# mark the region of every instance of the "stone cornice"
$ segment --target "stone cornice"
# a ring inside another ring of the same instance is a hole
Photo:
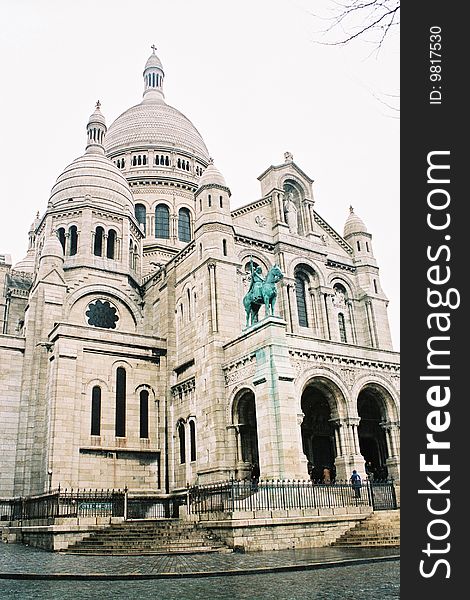
[[[326,262],[326,266],[329,267],[337,269],[344,270],[353,273],[357,272],[356,271],[356,267],[351,265],[346,264],[332,259],[327,259]]]
[[[253,202],[231,211],[232,218],[235,218],[244,214],[252,212],[264,206],[271,204],[272,200],[272,196],[269,196]]]
[[[263,241],[240,234],[235,234],[235,242],[243,244],[249,246],[254,246],[262,248],[271,252],[274,252],[275,245],[271,243]]]
[[[318,351],[311,351],[290,349],[289,353],[292,358],[296,360],[302,360],[314,363],[320,363],[332,365],[339,365],[349,367],[357,367],[369,369],[378,369],[399,375],[401,366],[397,363],[388,362],[358,357],[351,357]]]
[[[319,215],[316,211],[312,209],[313,214],[315,222],[331,236],[348,254],[352,255],[353,251],[352,247]]]

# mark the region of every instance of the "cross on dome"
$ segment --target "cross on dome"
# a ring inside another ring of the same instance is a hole
[[[154,55],[157,49],[157,47],[153,44],[151,47],[152,51],[153,49],[153,53]]]

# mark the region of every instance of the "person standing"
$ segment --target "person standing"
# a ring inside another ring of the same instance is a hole
[[[260,476],[260,469],[258,463],[255,462],[252,466],[251,471],[251,487],[253,491],[257,491],[258,489],[259,480]]]
[[[361,491],[360,493],[362,483],[361,482],[361,478],[359,474],[358,474],[356,470],[353,470],[352,473],[350,480],[354,493],[354,497],[356,498],[360,498],[361,496]]]

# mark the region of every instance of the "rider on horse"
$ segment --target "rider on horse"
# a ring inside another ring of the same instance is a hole
[[[253,301],[259,303],[263,303],[262,290],[262,286],[264,279],[261,274],[262,270],[261,266],[257,265],[254,269],[254,264],[252,259],[250,260],[251,278],[251,282],[249,292],[251,292]]]

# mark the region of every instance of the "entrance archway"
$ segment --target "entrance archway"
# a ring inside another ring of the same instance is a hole
[[[359,394],[357,403],[360,420],[358,430],[358,434],[361,453],[366,463],[367,472],[375,479],[386,479],[388,476],[387,462],[388,454],[386,434],[381,424],[386,420],[386,407],[384,399],[385,391],[378,386],[372,385],[368,385],[362,389]]]
[[[328,468],[333,479],[335,475],[335,460],[337,453],[335,445],[335,437],[334,426],[331,421],[332,416],[331,405],[334,394],[328,384],[321,380],[314,380],[304,390],[301,400],[301,407],[304,417],[301,427],[302,445],[303,451],[311,466],[311,478],[316,481],[322,481],[324,467]]]
[[[241,455],[240,457],[243,462],[252,464],[259,463],[258,439],[255,397],[251,390],[244,390],[241,394],[236,405],[236,414],[235,416],[238,427],[240,442],[239,446]]]

